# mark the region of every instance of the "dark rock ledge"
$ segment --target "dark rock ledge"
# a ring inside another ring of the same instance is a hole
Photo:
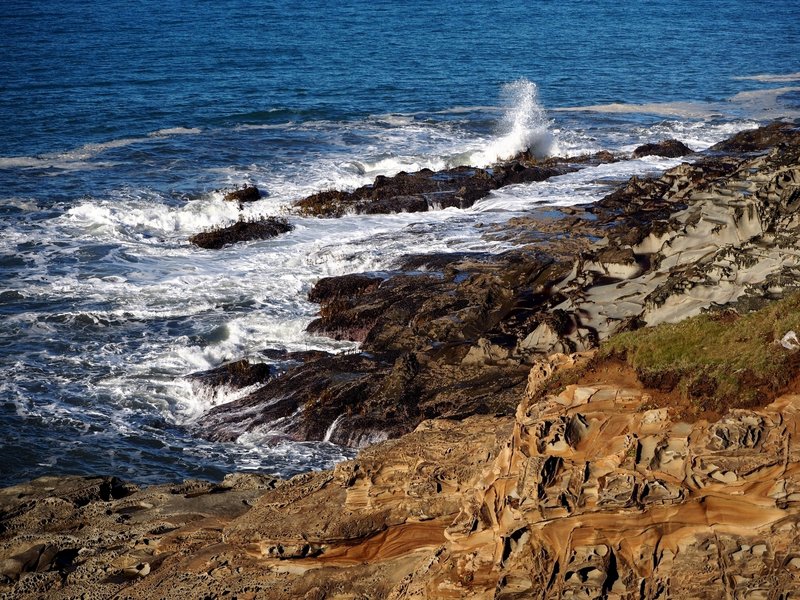
[[[385,214],[401,212],[421,212],[437,209],[452,208],[468,208],[492,191],[508,185],[541,181],[588,166],[618,160],[611,153],[605,152],[575,157],[538,159],[528,152],[522,152],[511,160],[498,163],[487,169],[464,166],[438,171],[427,169],[412,173],[401,172],[392,177],[378,176],[372,184],[363,186],[351,192],[332,190],[320,192],[298,201],[296,205],[301,214],[322,217],[339,217],[348,212],[360,214]]]

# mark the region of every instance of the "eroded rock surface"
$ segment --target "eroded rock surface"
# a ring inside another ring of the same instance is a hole
[[[796,560],[800,511],[794,493],[800,483],[798,431],[800,424],[800,395],[784,395],[762,410],[734,410],[717,422],[682,423],[673,419],[668,408],[651,409],[649,393],[638,385],[576,384],[540,402],[536,394],[519,405],[512,440],[485,475],[484,485],[447,531],[448,542],[428,567],[414,575],[412,583],[396,598],[565,598],[678,598],[767,597],[800,591],[800,561]],[[572,359],[553,356],[557,369]]]
[[[217,485],[196,481],[141,490],[128,485],[123,498],[94,491],[109,479],[49,478],[0,491],[0,592],[19,598],[170,598],[182,597],[289,598],[384,597],[446,540],[444,533],[487,465],[492,463],[511,431],[511,420],[475,416],[463,422],[431,421],[407,436],[364,451],[358,459],[340,464],[334,471],[303,474],[285,482],[259,475],[233,474]],[[90,489],[75,500],[73,489]]]

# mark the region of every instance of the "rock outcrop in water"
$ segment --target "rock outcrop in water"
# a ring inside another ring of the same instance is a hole
[[[438,171],[427,169],[412,173],[402,172],[392,177],[378,176],[372,184],[363,186],[351,192],[332,190],[314,194],[297,202],[296,206],[302,214],[323,217],[339,217],[348,212],[363,214],[385,214],[403,212],[423,212],[431,209],[458,208],[467,208],[494,190],[508,185],[541,181],[576,170],[590,164],[598,164],[617,160],[608,152],[600,152],[595,155],[565,158],[538,159],[524,151],[511,160],[484,169],[465,166]]]
[[[212,369],[191,374],[187,376],[188,380],[207,387],[213,388],[226,387],[239,389],[266,382],[274,375],[274,371],[269,365],[262,363],[250,363],[246,358],[237,361],[229,362]]]
[[[210,230],[193,235],[189,240],[194,245],[207,249],[219,249],[227,245],[239,242],[267,239],[293,230],[293,226],[285,219],[278,217],[268,217],[251,221],[245,220],[240,220],[229,226]]]
[[[232,191],[225,194],[223,199],[226,201],[238,202],[240,206],[244,203],[253,202],[259,200],[262,196],[261,191],[255,185],[244,185],[243,187]]]
[[[638,158],[653,155],[672,158],[685,156],[693,153],[692,150],[681,141],[673,139],[670,139],[655,143],[647,143],[636,148],[632,154],[632,158]]]

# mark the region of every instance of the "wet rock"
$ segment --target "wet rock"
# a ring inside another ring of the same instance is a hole
[[[231,201],[238,202],[240,205],[244,203],[258,201],[262,196],[260,191],[255,185],[247,185],[239,189],[234,190],[225,194],[224,199],[226,201]]]
[[[776,122],[766,126],[741,132],[724,141],[718,143],[711,147],[710,151],[734,153],[747,153],[763,151],[781,144],[788,144],[797,145],[800,141],[800,129],[797,124],[784,122]]]
[[[524,153],[514,160],[496,165],[489,169],[458,167],[435,172],[427,168],[415,173],[402,172],[392,177],[378,176],[372,184],[361,187],[351,192],[331,190],[318,193],[298,201],[296,205],[302,214],[324,217],[339,217],[346,213],[381,214],[401,212],[423,212],[430,209],[457,208],[467,208],[493,190],[510,184],[540,181],[577,169],[565,159],[540,162]]]
[[[195,430],[202,436],[217,440],[233,440],[246,431],[264,433],[266,442],[289,438],[299,440],[327,440],[351,447],[360,447],[388,438],[393,438],[413,430],[422,420],[438,415],[464,418],[472,414],[511,412],[516,394],[524,387],[527,370],[515,363],[479,367],[460,362],[469,347],[462,344],[455,348],[437,347],[428,352],[361,353],[329,356],[296,366],[247,397],[213,408],[198,423]]]
[[[693,151],[681,141],[674,139],[670,139],[655,143],[648,143],[640,146],[635,149],[632,154],[632,158],[640,158],[644,156],[653,155],[664,157],[673,158],[684,156],[692,153]]]
[[[219,249],[227,245],[240,242],[267,239],[293,230],[293,226],[285,219],[277,217],[268,217],[255,221],[246,221],[240,220],[232,225],[196,234],[189,239],[192,244],[207,249]]]
[[[239,389],[266,382],[274,374],[269,365],[261,363],[251,364],[246,358],[241,360],[227,363],[213,369],[188,375],[187,379],[202,385],[215,388],[225,386],[235,389]]]
[[[336,301],[340,299],[352,297],[373,291],[380,285],[382,278],[377,277],[369,274],[349,274],[347,275],[332,277],[325,277],[319,280],[309,292],[308,297],[309,301],[317,303],[330,302]]]
[[[358,211],[364,214],[389,214],[407,212],[424,212],[428,210],[430,206],[428,201],[423,195],[408,195],[406,196],[397,196],[390,198],[386,198],[378,199],[368,204]]]

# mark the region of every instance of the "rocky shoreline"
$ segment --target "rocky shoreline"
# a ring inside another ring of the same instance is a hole
[[[693,162],[680,164],[656,179],[635,178],[593,205],[536,211],[489,235],[515,241],[516,249],[499,254],[463,253],[407,256],[394,272],[353,274],[319,280],[308,298],[320,304],[320,316],[308,326],[314,333],[361,342],[360,352],[348,355],[305,355],[299,364],[242,399],[211,409],[196,427],[198,435],[215,440],[233,440],[247,431],[268,429],[276,435],[299,440],[328,440],[356,448],[412,431],[422,420],[436,417],[463,418],[475,414],[511,414],[517,404],[532,362],[553,352],[587,351],[615,333],[645,325],[676,321],[706,309],[735,308],[749,311],[800,287],[800,257],[792,247],[799,230],[795,215],[799,135],[793,125],[777,124],[724,141]],[[410,176],[399,175],[396,182],[384,182],[377,191],[406,186]],[[546,159],[552,163],[577,162],[573,159]],[[352,195],[362,197],[368,192],[356,190]]]
[[[778,343],[786,331],[754,330],[745,313],[773,308],[762,321],[792,325],[800,284],[800,130],[794,123],[777,123],[737,135],[656,178],[634,178],[595,204],[534,212],[486,235],[514,241],[516,249],[500,254],[408,255],[393,273],[365,273],[322,279],[309,294],[321,309],[311,331],[361,342],[358,354],[303,353],[282,374],[241,363],[204,376],[209,385],[264,385],[243,398],[210,410],[198,425],[197,434],[222,441],[259,428],[301,441],[326,439],[365,450],[332,471],[304,474],[285,481],[257,475],[232,475],[220,484],[197,482],[140,489],[111,478],[47,478],[0,491],[0,591],[15,597],[168,598],[172,597],[291,598],[564,598],[774,597],[800,591],[800,494],[800,394],[798,349]],[[505,182],[531,181],[581,166],[580,160],[522,157],[489,170],[469,169],[396,176],[349,193],[328,192],[300,201],[298,210],[322,216],[459,206]],[[779,386],[762,385],[758,360],[736,373],[755,393],[719,402],[721,389],[706,368],[682,363],[680,344],[670,367],[629,361],[634,342],[615,353],[597,345],[681,320],[702,328],[705,312],[786,372]],[[684,152],[673,143],[641,151]],[[603,153],[583,159],[585,165],[615,158]]]

